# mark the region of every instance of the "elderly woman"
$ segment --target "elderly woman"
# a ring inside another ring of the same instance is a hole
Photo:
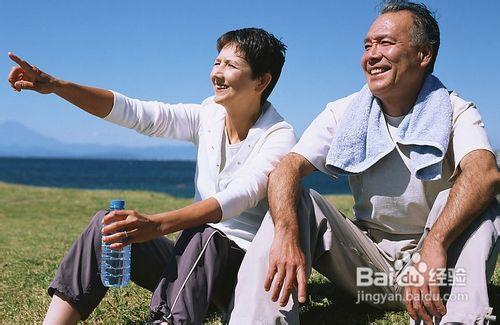
[[[198,147],[195,183],[195,202],[181,209],[149,215],[132,210],[118,210],[107,214],[103,211],[98,212],[65,256],[47,292],[53,297],[44,321],[48,324],[75,323],[88,317],[104,296],[107,290],[99,278],[101,255],[101,241],[109,243],[114,250],[132,244],[132,262],[131,279],[137,284],[153,292],[150,309],[153,319],[173,323],[201,323],[207,311],[210,300],[226,310],[230,303],[240,263],[267,210],[266,191],[269,172],[296,142],[292,127],[284,121],[267,99],[279,78],[284,61],[286,45],[262,29],[248,28],[228,32],[217,40],[218,53],[210,77],[215,95],[198,104],[169,104],[132,99],[116,92],[88,87],[61,80],[47,74],[11,53],[10,58],[18,64],[10,71],[9,82],[16,91],[33,90],[43,94],[54,93],[91,114],[147,135],[193,142]],[[174,245],[163,235],[183,230]]]

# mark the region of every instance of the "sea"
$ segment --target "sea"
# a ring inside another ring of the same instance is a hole
[[[189,198],[194,196],[195,161],[159,161],[125,160],[51,158],[0,158],[0,182],[48,187],[88,189],[112,189],[153,191],[169,194],[178,197]],[[343,177],[334,179],[320,172],[314,172],[303,179],[302,186],[314,189],[322,194],[351,194],[347,178]]]

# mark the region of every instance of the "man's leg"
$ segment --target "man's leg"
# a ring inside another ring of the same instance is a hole
[[[227,309],[233,292],[237,273],[244,254],[243,250],[217,229],[205,225],[191,229],[184,230],[181,234],[175,245],[174,253],[175,257],[166,267],[159,283],[154,291],[151,303],[151,312],[154,318],[167,320],[177,324],[201,324],[207,312],[210,300],[214,302],[219,308]]]
[[[495,201],[464,231],[450,247],[448,251],[448,267],[459,273],[456,277],[457,283],[450,288],[444,288],[443,292],[448,300],[446,304],[447,314],[441,319],[441,323],[452,322],[460,322],[465,324],[482,323],[484,317],[490,313],[490,308],[487,291],[487,283],[493,272],[498,255],[499,242],[498,237],[500,230],[500,205]],[[448,198],[449,190],[441,192],[438,196],[430,213],[426,227],[425,236],[439,216]]]
[[[400,309],[404,307],[396,296],[388,297],[395,294],[395,288],[391,285],[390,280],[394,273],[392,266],[384,257],[373,240],[320,195],[311,190],[316,218],[318,215],[324,224],[323,228],[327,227],[324,219],[328,219],[328,230],[321,237],[322,242],[320,246],[316,242],[315,254],[316,258],[312,262],[312,266],[338,287],[358,298],[361,302],[370,304],[377,308],[390,309]],[[383,280],[373,286],[367,283],[376,278]],[[319,230],[323,227],[318,222]]]
[[[306,258],[308,276],[313,266],[337,285],[356,295],[357,290],[356,283],[356,267],[365,267],[377,272],[389,273],[389,265],[382,256],[373,242],[349,220],[317,193],[311,190],[303,190],[298,206],[299,225],[301,246]],[[270,247],[274,237],[274,226],[269,212],[265,217],[260,228],[244,258],[238,274],[234,307],[230,319],[230,324],[299,324],[297,293],[295,289],[292,296],[285,307],[280,307],[278,302],[271,302],[271,293],[264,290],[264,284],[267,272]],[[389,287],[375,287],[371,286],[360,289],[367,293],[385,294],[393,290]]]
[[[268,212],[263,220],[259,229],[244,257],[238,273],[236,286],[234,296],[234,306],[230,316],[230,325],[249,324],[261,325],[268,324],[297,324],[299,320],[298,315],[296,295],[294,294],[285,307],[281,308],[277,302],[272,302],[270,293],[264,290],[264,285],[269,263],[269,250],[274,237],[274,226],[270,215]],[[308,271],[310,268],[310,259],[307,255],[308,253],[304,251],[308,265]]]
[[[108,289],[101,283],[100,276],[101,248],[102,243],[101,239],[102,219],[107,211],[99,211],[92,219],[87,227],[73,244],[63,259],[48,290],[50,296],[56,295],[48,311],[46,318],[51,319],[54,313],[58,313],[58,307],[65,303],[65,307],[75,308],[79,315],[82,320],[87,318],[103,298]],[[163,236],[154,240],[138,244],[132,244],[131,279],[139,285],[151,291],[154,289],[173,250],[173,243]]]

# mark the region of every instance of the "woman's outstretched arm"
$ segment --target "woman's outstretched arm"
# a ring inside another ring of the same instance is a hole
[[[18,65],[13,67],[9,73],[8,80],[12,88],[17,91],[26,90],[32,90],[44,94],[48,94],[53,93],[91,114],[101,118],[106,117],[110,112],[113,106],[114,100],[114,94],[110,91],[81,85],[56,78],[44,72],[15,55],[11,51],[7,54]]]

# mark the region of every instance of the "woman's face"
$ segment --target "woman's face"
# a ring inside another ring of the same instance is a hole
[[[210,75],[214,90],[214,101],[226,107],[243,103],[250,102],[254,100],[260,100],[260,96],[261,92],[257,91],[259,82],[259,78],[252,79],[252,71],[250,66],[243,55],[234,44],[227,44],[219,53],[215,60],[213,68]]]

